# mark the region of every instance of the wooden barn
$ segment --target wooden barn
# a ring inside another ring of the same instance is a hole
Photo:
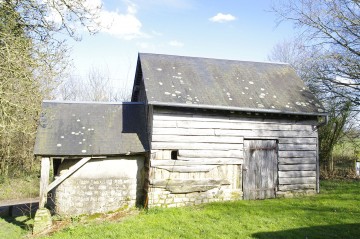
[[[150,150],[150,167],[148,197],[150,206],[178,206],[223,200],[252,199],[261,199],[292,195],[296,193],[313,193],[319,190],[318,127],[326,118],[323,107],[288,64],[261,63],[151,54],[139,54],[132,96],[132,102],[144,102],[147,106],[147,120]]]
[[[39,127],[35,149],[35,154],[43,158],[41,199],[50,191],[58,213],[73,214],[104,212],[127,205],[171,207],[197,204],[215,201],[249,199],[262,199],[318,192],[319,188],[318,127],[326,121],[326,113],[318,100],[311,94],[302,81],[288,64],[250,62],[152,54],[139,54],[131,102],[119,104],[103,103],[45,102],[43,115]],[[49,161],[53,162],[55,181],[49,184],[47,175]]]

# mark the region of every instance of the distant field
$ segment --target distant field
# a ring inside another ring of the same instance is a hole
[[[54,239],[63,238],[75,239],[84,238],[98,239],[109,238],[256,238],[260,239],[305,238],[311,239],[318,238],[359,238],[360,218],[360,180],[355,181],[321,181],[321,194],[293,199],[276,199],[253,201],[242,201],[223,203],[214,203],[193,207],[166,209],[153,209],[133,215],[119,221],[93,220],[98,216],[72,218],[66,228],[57,232],[51,236],[41,237]],[[16,225],[0,218],[0,238],[20,238],[26,234],[27,221],[20,218]]]
[[[358,140],[350,141],[345,141],[340,143],[335,146],[333,154],[334,154],[334,157],[357,157],[360,161],[360,139],[356,139]]]
[[[16,199],[29,198],[38,197],[39,193],[39,178],[35,176],[31,176],[33,177],[27,177],[11,179],[5,180],[7,181],[0,182],[0,201],[5,200],[12,199]]]

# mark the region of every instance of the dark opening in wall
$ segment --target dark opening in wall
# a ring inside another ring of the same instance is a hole
[[[171,153],[171,159],[173,160],[177,160],[178,158],[178,150],[172,150]]]

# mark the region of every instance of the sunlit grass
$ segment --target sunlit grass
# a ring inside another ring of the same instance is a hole
[[[132,216],[121,222],[88,222],[84,225],[80,222],[75,223],[47,238],[359,238],[360,218],[360,181],[326,181],[321,184],[322,193],[318,195],[291,199],[276,199],[257,201],[242,201],[222,203],[214,203],[193,207],[170,209],[161,209],[157,208],[142,212],[138,215]]]

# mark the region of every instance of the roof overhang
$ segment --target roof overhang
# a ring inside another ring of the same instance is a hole
[[[324,117],[328,115],[326,112],[299,112],[287,111],[273,110],[267,109],[245,108],[240,107],[220,106],[211,105],[197,104],[191,104],[173,103],[159,102],[151,101],[147,103],[150,104],[148,105],[167,107],[189,108],[200,109],[222,110],[230,111],[254,113],[267,113],[285,115],[311,116]]]

